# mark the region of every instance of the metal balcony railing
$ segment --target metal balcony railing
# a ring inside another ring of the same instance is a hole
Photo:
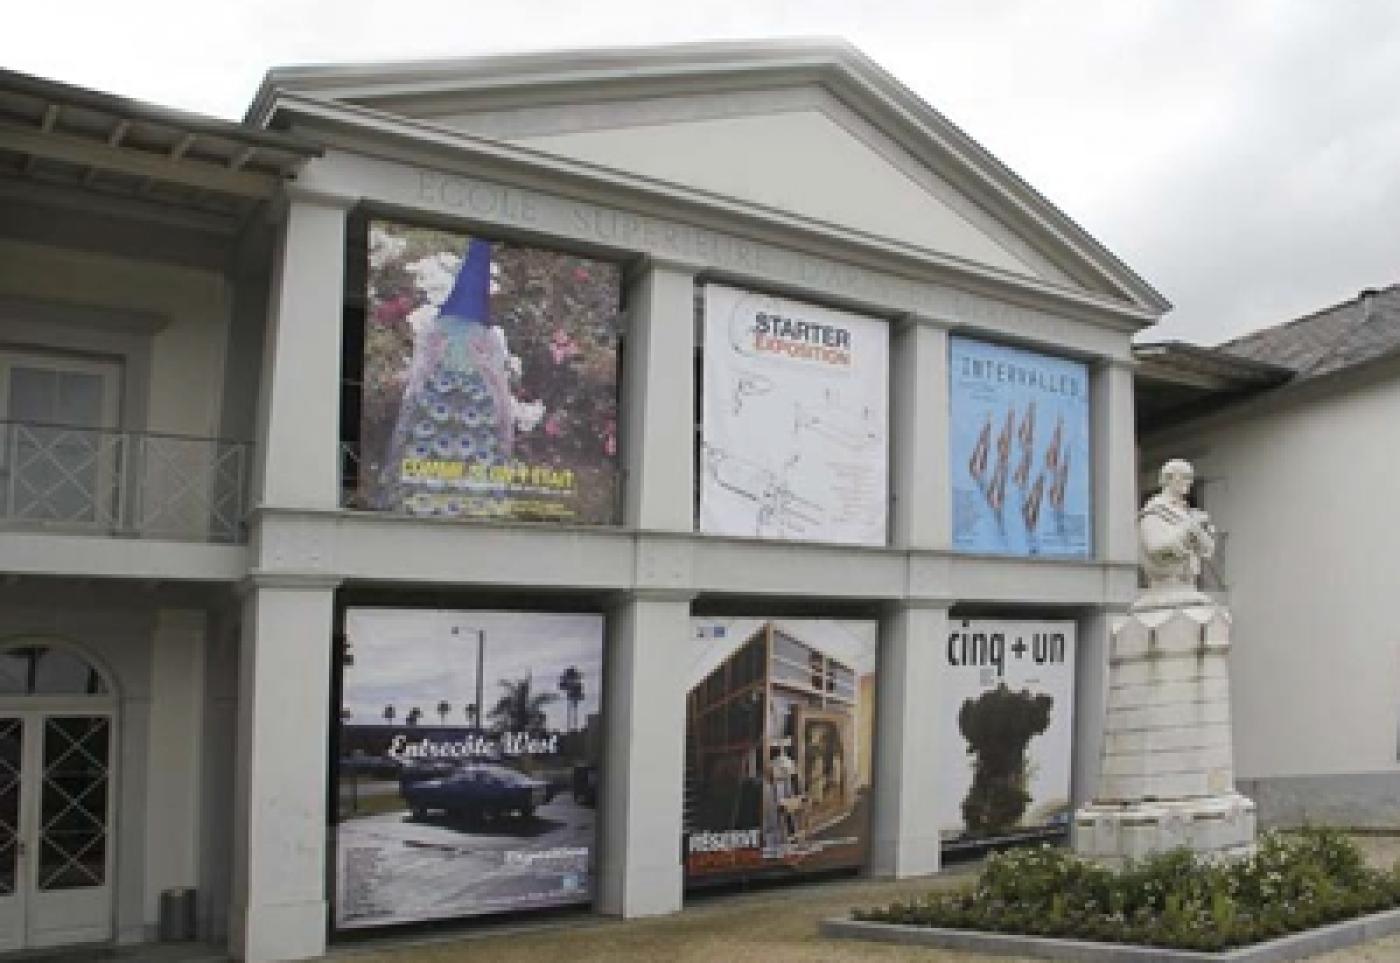
[[[6,528],[236,543],[245,541],[251,451],[248,443],[191,436],[0,420],[0,524]]]

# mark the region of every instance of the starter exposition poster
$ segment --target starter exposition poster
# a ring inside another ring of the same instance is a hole
[[[693,637],[687,665],[686,757],[683,852],[688,884],[760,874],[798,873],[863,865],[868,851],[875,684],[876,623],[869,621],[726,619],[692,619]]]
[[[436,230],[372,220],[368,230],[369,255],[360,448],[360,499],[366,507],[426,516],[499,518],[605,524],[616,522],[617,434],[617,351],[620,275],[617,266],[562,253],[489,241]]]
[[[335,921],[338,928],[353,928],[589,902],[599,755],[603,621],[601,615],[360,608],[347,610],[337,784]]]
[[[950,339],[950,417],[954,547],[976,553],[1084,557],[1090,556],[1089,392],[1087,367],[1080,363],[1009,347],[956,337]]]
[[[965,620],[950,622],[944,657],[940,704],[943,717],[937,736],[937,756],[944,766],[939,821],[944,841],[993,838],[1026,829],[1066,825],[1070,814],[1070,794],[1075,636],[1074,622]]]
[[[889,335],[885,322],[809,304],[716,285],[706,285],[700,525],[702,532],[725,535],[883,546],[887,540],[888,389]]]

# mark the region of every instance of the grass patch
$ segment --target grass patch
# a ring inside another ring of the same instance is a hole
[[[1049,845],[991,855],[973,886],[872,909],[854,911],[857,920],[1078,939],[1206,951],[1221,951],[1400,906],[1400,866],[1384,871],[1367,866],[1361,850],[1339,830],[1311,829],[1292,834],[1263,833],[1253,856],[1217,862],[1180,850],[1158,855],[1114,872]]]
[[[409,808],[396,789],[390,792],[359,795],[352,810],[348,799],[341,799],[340,818],[345,821],[393,812],[402,812],[407,813]]]

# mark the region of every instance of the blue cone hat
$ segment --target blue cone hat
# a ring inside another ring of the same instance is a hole
[[[449,316],[486,323],[489,317],[491,242],[475,239],[471,239],[450,294],[440,309],[440,316]]]

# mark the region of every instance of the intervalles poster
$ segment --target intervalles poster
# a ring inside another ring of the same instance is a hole
[[[950,418],[954,548],[964,551],[993,554],[1087,557],[1092,553],[1090,473],[1090,404],[1087,366],[1079,362],[954,336],[950,341]]]
[[[883,321],[795,301],[718,285],[707,285],[704,300],[705,321],[700,530],[712,534],[881,546],[887,542],[889,332]]]
[[[962,620],[950,622],[944,652],[939,704],[942,719],[936,738],[936,757],[940,762],[940,831],[945,842],[997,838],[1035,829],[1065,828],[1069,820],[1074,688],[1075,624],[1071,621]]]
[[[358,503],[362,507],[436,517],[487,518],[605,524],[617,521],[617,357],[620,274],[616,265],[577,256],[378,220],[370,222]]]
[[[356,608],[347,610],[336,790],[336,927],[354,928],[585,903],[591,899],[599,759],[603,621],[600,615],[487,611]]]
[[[826,620],[696,619],[687,660],[687,699],[683,853],[687,884],[759,874],[795,874],[863,865],[868,855],[875,687],[876,623]]]

